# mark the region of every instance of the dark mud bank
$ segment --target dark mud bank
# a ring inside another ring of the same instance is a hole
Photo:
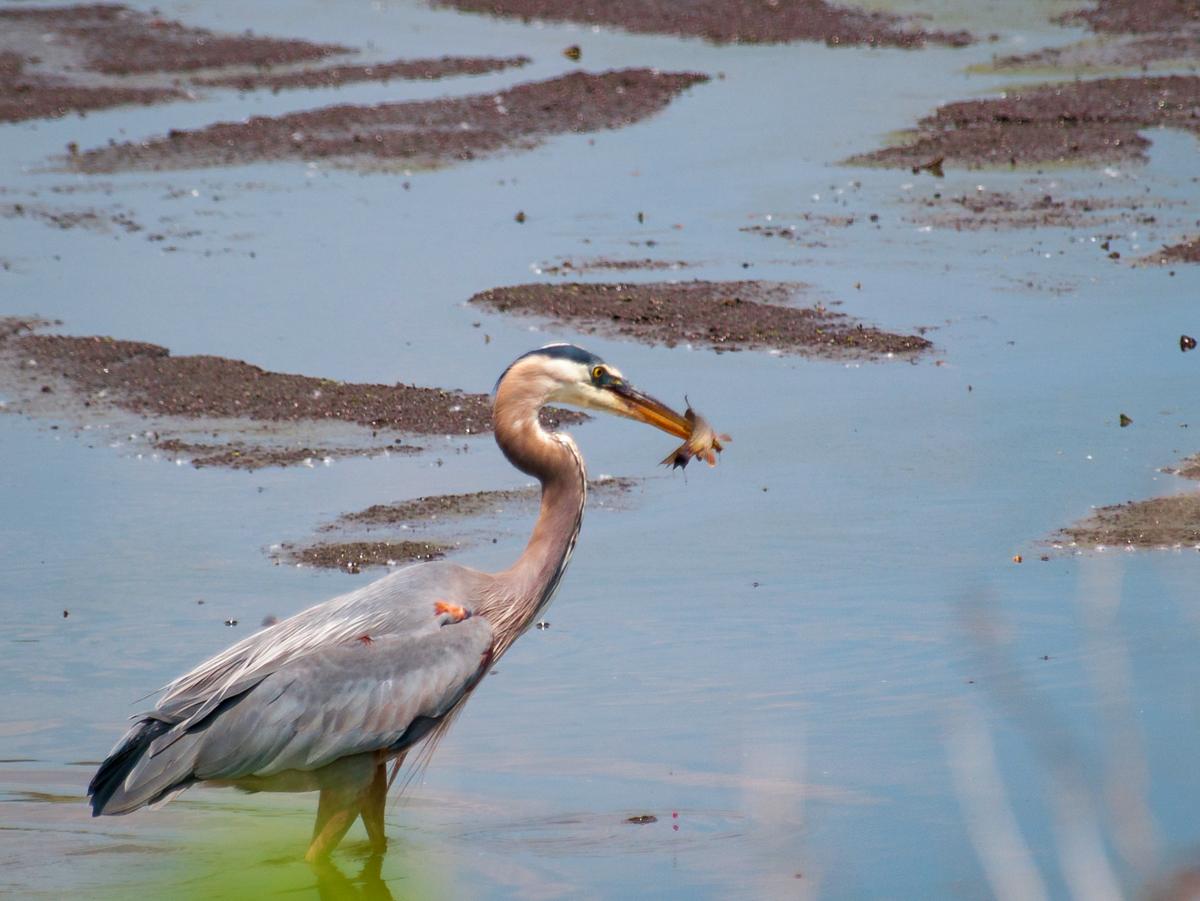
[[[608,0],[602,3],[553,0],[435,0],[435,5],[499,16],[617,27],[632,32],[704,38],[715,43],[781,43],[795,41],[822,41],[832,46],[844,45],[916,48],[931,44],[959,47],[969,45],[974,40],[966,31],[927,30],[914,20],[884,12],[862,10],[818,0],[748,3],[737,0]]]
[[[350,573],[358,573],[364,568],[391,566],[414,562],[441,559],[453,547],[432,542],[400,540],[396,541],[365,541],[327,542],[304,546],[289,544],[280,545],[279,552],[274,559],[317,568],[340,569]]]
[[[947,167],[982,168],[1094,162],[1144,161],[1149,141],[1138,133],[1140,129],[1159,126],[1180,128],[1200,135],[1200,76],[1167,76],[1139,78],[1111,78],[1015,89],[1002,98],[964,101],[944,105],[919,122],[908,143],[853,157],[847,163],[899,167],[925,167],[936,161]]]
[[[1078,197],[1024,192],[975,191],[945,195],[940,193],[908,201],[915,211],[905,219],[918,224],[963,231],[1052,228],[1097,228],[1108,225],[1120,224],[1133,227],[1155,225],[1170,202],[1133,196],[1122,198]]]
[[[353,527],[392,527],[417,528],[433,526],[446,520],[502,513],[511,506],[532,509],[540,497],[540,491],[535,487],[517,489],[495,490],[456,494],[427,496],[386,504],[377,504],[360,511],[345,514],[332,523],[320,528],[322,532]],[[635,479],[612,477],[588,480],[589,504],[595,504],[599,498],[601,504],[627,493],[639,483]]]
[[[1141,262],[1145,263],[1166,265],[1178,263],[1200,263],[1200,237],[1187,239],[1175,244],[1165,246],[1158,251],[1144,258]]]
[[[1085,40],[1062,47],[1052,47],[1026,54],[1005,56],[994,60],[990,68],[994,71],[1051,70],[1070,72],[1117,68],[1143,68],[1153,65],[1173,64],[1194,67],[1200,62],[1200,5],[1192,0],[1099,0],[1093,6],[1064,13],[1053,18],[1056,23],[1069,26],[1085,26],[1098,35],[1099,39]]]
[[[453,57],[383,62],[347,62],[325,67],[316,65],[330,57],[358,56],[356,48],[301,40],[214,32],[113,3],[39,8],[7,7],[0,10],[0,123],[54,117],[136,103],[145,104],[195,99],[194,87],[234,87],[242,90],[329,87],[355,82],[400,79],[428,79],[481,74],[528,63],[525,57],[487,58]]]
[[[193,78],[192,84],[209,87],[226,87],[246,91],[265,89],[275,91],[298,88],[330,88],[365,81],[386,82],[392,80],[435,80],[449,77],[485,74],[526,65],[532,61],[527,56],[505,57],[460,57],[445,56],[437,58],[371,63],[347,64],[317,68],[308,67],[297,70],[281,72],[262,71]]]
[[[1164,548],[1200,546],[1200,494],[1192,493],[1162,497],[1097,508],[1091,516],[1078,523],[1063,530],[1063,536],[1081,545],[1106,546],[1126,546],[1138,548]]]
[[[475,295],[469,302],[501,312],[533,315],[561,322],[589,333],[611,334],[653,344],[677,345],[684,342],[720,350],[768,349],[832,356],[878,357],[890,354],[914,354],[932,347],[929,341],[919,336],[895,334],[868,327],[846,315],[821,306],[801,307],[792,303],[805,287],[794,283],[689,281],[677,283],[621,284],[528,284],[494,289]]]
[[[47,324],[38,320],[0,319],[0,386],[29,401],[23,406],[35,411],[53,396],[53,413],[84,420],[115,408],[143,417],[166,417],[180,420],[229,421],[285,427],[299,443],[277,448],[226,434],[220,442],[195,442],[165,434],[152,436],[160,450],[190,458],[194,465],[252,468],[268,465],[293,465],[314,458],[413,450],[400,442],[380,443],[379,434],[468,435],[491,430],[489,395],[411,385],[359,384],[265,370],[244,362],[213,356],[174,356],[163,346],[99,336],[83,337],[35,333]],[[341,423],[359,427],[372,437],[361,446],[331,447],[305,443],[305,423]],[[545,410],[544,422],[551,427],[587,419],[581,413]]]
[[[287,543],[279,545],[273,555],[276,560],[321,568],[334,568],[353,573],[369,567],[386,566],[441,557],[485,540],[477,528],[464,536],[461,531],[462,520],[476,520],[480,526],[496,525],[501,517],[514,513],[531,520],[536,513],[541,491],[533,486],[526,488],[428,496],[386,504],[377,504],[360,511],[345,514],[317,529],[322,538],[307,544]],[[639,484],[637,480],[617,477],[589,480],[589,509],[618,508],[621,499]],[[435,537],[414,540],[411,536],[413,532],[432,531]]]
[[[67,158],[68,167],[87,173],[205,167],[283,160],[328,161],[344,164],[373,164],[438,165],[470,159],[508,149],[527,149],[554,135],[620,128],[655,114],[686,89],[708,79],[698,73],[662,73],[647,69],[629,69],[598,74],[576,73],[544,81],[525,84],[500,92],[434,100],[390,103],[371,106],[341,105],[274,117],[255,117],[239,122],[218,123],[197,130],[174,130],[166,137],[96,148]]]

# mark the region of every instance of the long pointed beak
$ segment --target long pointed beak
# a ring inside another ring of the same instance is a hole
[[[689,438],[692,433],[692,423],[687,418],[656,399],[647,395],[624,382],[610,386],[611,391],[624,403],[626,415],[681,438]]]

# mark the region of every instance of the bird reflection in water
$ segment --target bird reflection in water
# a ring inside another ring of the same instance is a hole
[[[316,887],[320,901],[394,901],[394,896],[382,875],[383,854],[373,853],[365,860],[359,873],[354,879],[349,878],[331,858],[325,857],[312,863],[312,869],[317,880]]]

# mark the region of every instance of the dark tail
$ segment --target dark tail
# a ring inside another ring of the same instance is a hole
[[[182,761],[168,751],[159,756],[174,759],[151,761],[147,754],[154,740],[169,730],[171,725],[160,720],[146,717],[132,727],[100,766],[88,787],[93,816],[123,814],[152,803],[192,782],[190,766],[180,767]]]

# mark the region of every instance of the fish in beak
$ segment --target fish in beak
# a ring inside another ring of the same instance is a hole
[[[623,381],[607,386],[620,399],[624,407],[621,412],[625,415],[684,439],[683,443],[663,460],[662,464],[683,469],[693,457],[699,457],[712,466],[716,465],[717,456],[723,449],[723,443],[731,440],[729,435],[716,433],[707,420],[691,408],[689,404],[684,414],[680,414],[656,399],[634,388]]]

